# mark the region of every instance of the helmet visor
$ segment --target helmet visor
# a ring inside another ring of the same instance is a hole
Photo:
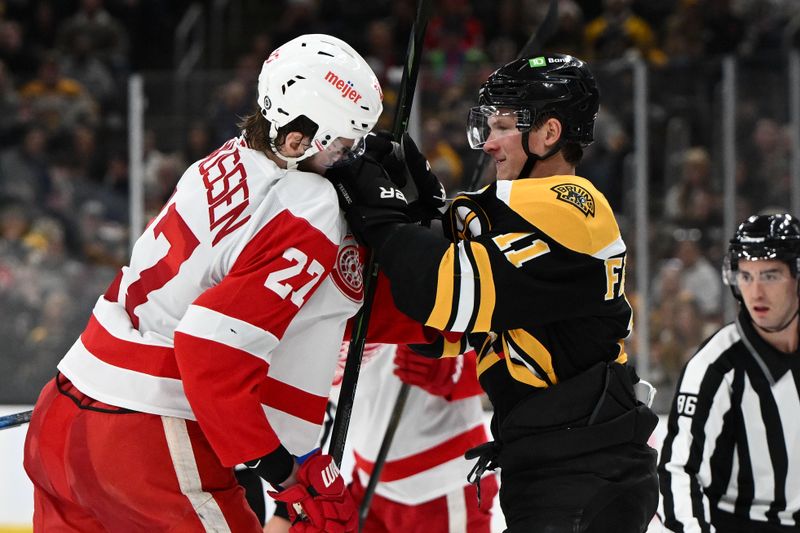
[[[529,109],[519,109],[503,108],[487,105],[470,108],[467,125],[467,138],[472,149],[481,149],[489,141],[512,135],[518,135],[531,129],[531,114]]]
[[[363,137],[356,140],[338,137],[325,146],[318,140],[314,140],[313,144],[317,148],[318,152],[314,155],[315,162],[325,168],[329,168],[348,165],[351,164],[363,154],[366,148],[366,143]]]
[[[756,243],[732,243],[723,261],[722,271],[725,284],[733,287],[740,285],[740,273],[739,266],[742,261],[759,261],[776,260],[786,262],[794,275],[795,270],[791,270],[794,265],[800,266],[800,257],[797,253],[781,248],[779,243],[760,242]],[[768,283],[775,280],[775,276],[768,272],[766,277],[760,276],[759,278],[762,283]]]

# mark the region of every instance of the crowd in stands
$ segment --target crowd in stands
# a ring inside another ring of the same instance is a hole
[[[80,331],[95,300],[126,259],[128,243],[127,81],[137,71],[166,81],[148,86],[144,164],[146,218],[156,213],[187,166],[239,132],[231,125],[254,108],[257,73],[269,50],[298,35],[311,32],[331,33],[350,42],[365,56],[385,86],[387,110],[379,127],[388,128],[415,10],[415,0],[376,0],[365,4],[336,0],[228,1],[227,8],[220,54],[206,53],[190,80],[175,80],[174,33],[191,1],[125,0],[0,0],[0,403],[29,403],[53,371],[53,366]],[[634,146],[631,59],[647,62],[650,78],[649,110],[653,293],[650,316],[636,316],[650,323],[651,379],[664,389],[659,399],[666,407],[679,369],[706,335],[723,321],[727,295],[719,277],[722,249],[720,58],[735,55],[745,82],[737,100],[737,219],[764,209],[788,209],[790,160],[785,52],[800,45],[800,1],[786,0],[559,0],[557,27],[544,50],[571,53],[590,61],[604,93],[595,138],[578,170],[606,194],[619,215],[629,247],[633,242],[631,156]],[[547,2],[536,0],[438,0],[428,27],[418,101],[421,106],[420,143],[450,193],[469,186],[479,154],[469,149],[464,133],[466,110],[474,104],[477,87],[490,71],[514,57],[546,16]],[[628,275],[628,293],[635,305],[635,249]],[[201,2],[208,17],[212,2]]]

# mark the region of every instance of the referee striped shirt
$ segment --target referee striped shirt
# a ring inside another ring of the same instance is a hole
[[[755,331],[746,314],[740,314],[738,321],[728,325],[712,336],[685,366],[676,393],[669,418],[667,436],[662,447],[659,469],[665,527],[674,532],[710,532],[727,530],[719,524],[723,519],[751,525],[741,531],[800,531],[800,363],[800,353],[782,354],[765,342]]]

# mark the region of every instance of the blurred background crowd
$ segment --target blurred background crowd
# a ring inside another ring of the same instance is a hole
[[[337,0],[213,0],[0,0],[0,403],[32,403],[57,362],[83,328],[93,303],[126,259],[129,242],[128,78],[133,73],[143,74],[146,100],[144,150],[145,220],[158,211],[186,167],[238,133],[237,120],[254,109],[257,74],[269,50],[298,35],[313,32],[330,33],[348,41],[365,56],[385,86],[387,108],[381,127],[388,127],[415,9],[415,0],[376,0],[366,3]],[[634,205],[631,153],[635,145],[631,60],[645,61],[649,77],[648,103],[650,258],[651,310],[636,317],[650,326],[648,378],[660,388],[656,409],[666,411],[680,367],[709,333],[723,321],[730,300],[718,274],[727,238],[723,231],[720,79],[723,57],[733,57],[739,67],[736,115],[736,222],[757,211],[789,209],[792,132],[788,121],[787,52],[800,46],[800,0],[559,0],[558,27],[544,50],[570,53],[590,61],[600,83],[602,105],[594,142],[577,172],[594,182],[611,201],[630,247]],[[513,58],[542,20],[548,3],[541,0],[436,0],[426,39],[418,95],[417,139],[451,194],[469,185],[479,153],[469,150],[464,133],[466,110],[475,103],[477,88],[492,70]],[[636,305],[634,249],[627,282],[629,299]],[[636,362],[636,342],[631,343],[632,360]]]

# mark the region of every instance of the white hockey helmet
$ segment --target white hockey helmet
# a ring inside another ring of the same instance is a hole
[[[350,45],[335,37],[323,34],[308,34],[296,38],[275,49],[264,63],[258,79],[258,103],[262,114],[270,123],[269,141],[274,153],[293,167],[300,161],[320,152],[329,152],[331,164],[345,162],[362,154],[364,149],[364,138],[375,125],[382,111],[383,94],[377,78],[367,63]],[[279,153],[274,144],[278,130],[300,116],[305,116],[319,127],[304,155],[294,158],[286,157]]]

